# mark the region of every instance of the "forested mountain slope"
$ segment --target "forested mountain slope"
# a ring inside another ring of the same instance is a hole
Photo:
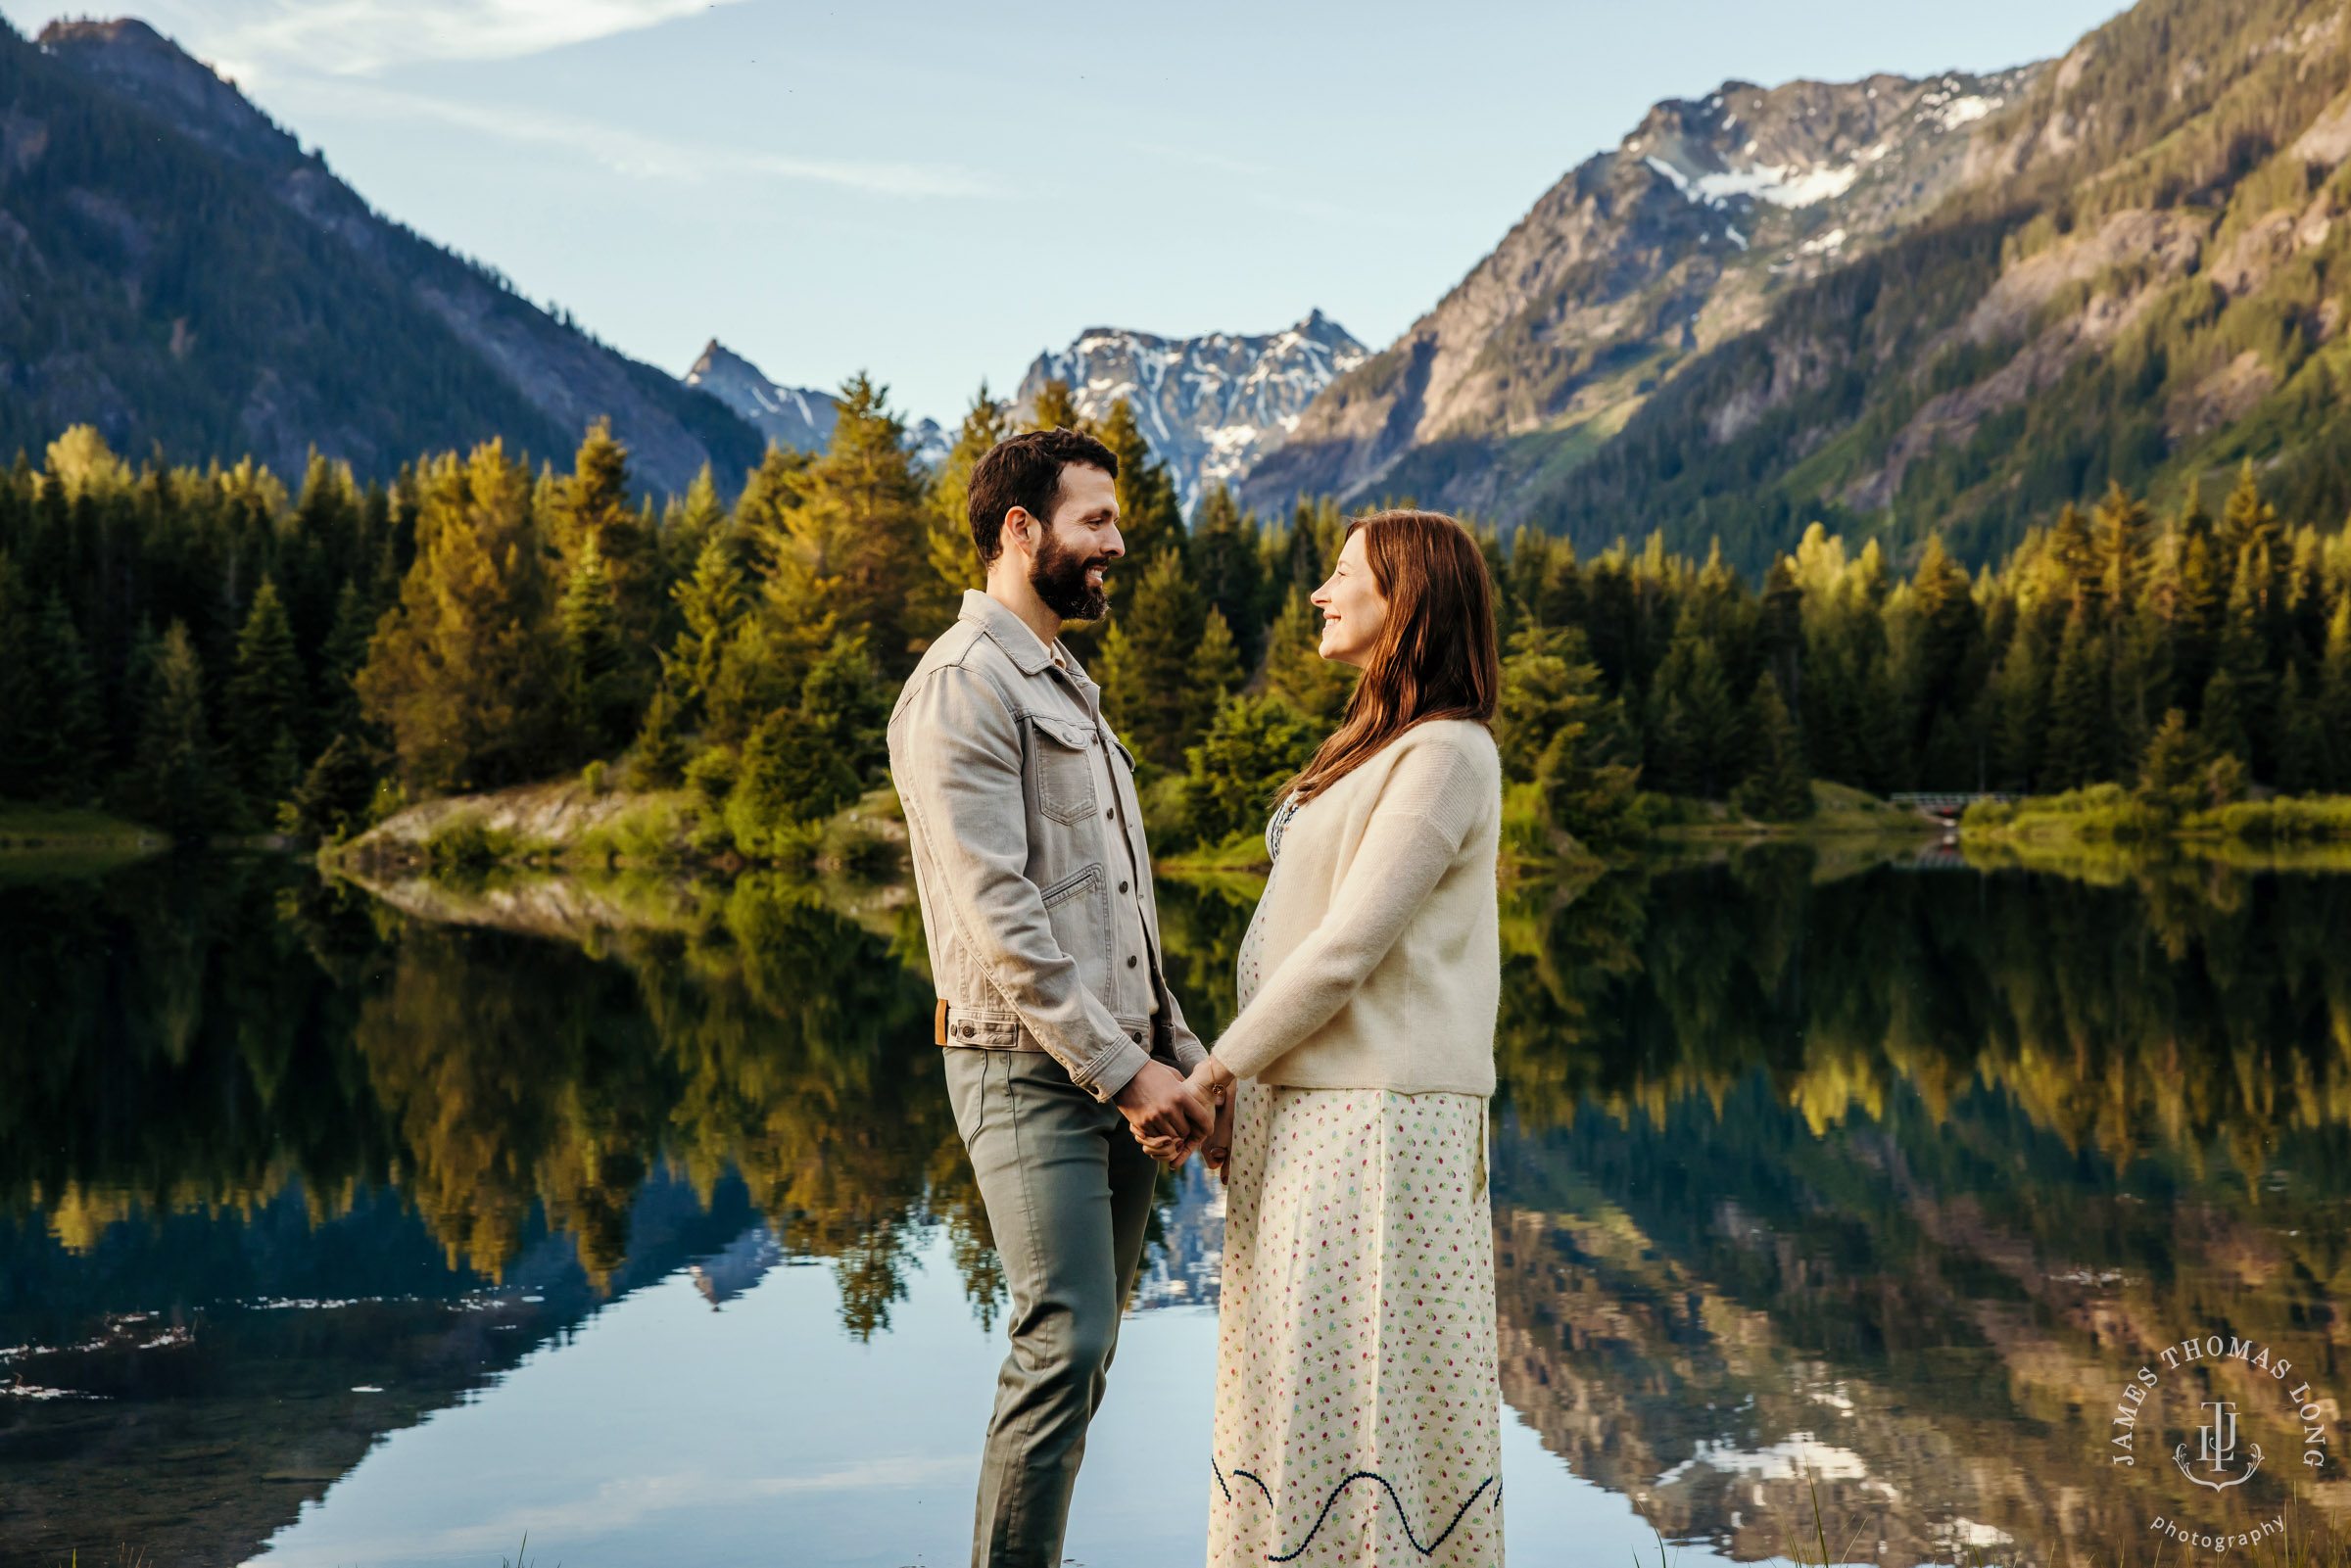
[[[1876,247],[1931,210],[1960,182],[1972,126],[2014,97],[2033,72],[2024,69],[1983,77],[1954,74],[1918,82],[1888,74],[1846,85],[1799,81],[1769,90],[1735,81],[1701,101],[1659,103],[1621,144],[1569,171],[1457,288],[1387,350],[1334,383],[1306,413],[1285,448],[1251,473],[1245,499],[1277,509],[1297,493],[1415,494],[1423,501],[1510,516],[1523,509],[1525,490],[1614,433],[1655,388],[1713,348],[1763,323],[1772,300]]]
[[[514,294],[500,278],[385,219],[229,85],[139,21],[52,23],[35,45],[0,27],[0,272],[10,283],[0,309],[0,446],[38,451],[70,423],[95,424],[117,449],[199,461],[249,452],[284,474],[302,473],[308,449],[350,460],[360,475],[386,475],[422,450],[468,446],[495,433],[533,454],[568,454],[591,420],[609,415],[645,484],[682,493],[705,460],[730,488],[759,457],[765,442],[729,408],[659,370],[614,353]]]
[[[2287,516],[2336,522],[2351,503],[2336,397],[2345,366],[2340,278],[2351,135],[2351,32],[2339,0],[2143,0],[2044,70],[2026,69],[1930,106],[1943,85],[1920,83],[1895,131],[1874,131],[1867,117],[1823,138],[1801,175],[1828,184],[1862,166],[1837,202],[1862,192],[1871,150],[1919,131],[1923,109],[1954,121],[1932,145],[1932,177],[1911,182],[1930,206],[1892,211],[1868,245],[1849,221],[1837,264],[1776,271],[1712,343],[1703,334],[1724,286],[1679,284],[1705,271],[1689,254],[1619,244],[1607,266],[1575,272],[1553,260],[1576,222],[1598,235],[1608,213],[1639,212],[1662,233],[1715,220],[1708,192],[1657,131],[1705,106],[1664,105],[1632,140],[1571,175],[1435,313],[1311,408],[1291,446],[1252,477],[1251,499],[1267,504],[1300,483],[1365,497],[1407,494],[1561,532],[1584,547],[1659,529],[1673,546],[1702,549],[1718,537],[1733,563],[1758,570],[1814,520],[1905,546],[1938,529],[1965,560],[1989,560],[2066,500],[2097,496],[2109,480],[2173,500],[2187,478],[2220,479],[2249,455]],[[1578,337],[1567,323],[1609,311],[1695,319],[1679,355],[1655,330]],[[1813,120],[1861,115],[1868,89],[1792,85],[1762,98],[1829,92]],[[1441,330],[1482,293],[1487,332],[1457,343]],[[1415,364],[1450,401],[1405,392]],[[1622,217],[1608,235],[1638,235],[1642,223]],[[1543,382],[1506,365],[1556,367]],[[1560,375],[1575,354],[1592,368]]]

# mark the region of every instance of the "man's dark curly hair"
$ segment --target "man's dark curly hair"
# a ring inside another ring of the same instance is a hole
[[[1001,528],[1006,513],[1017,505],[1043,523],[1050,523],[1059,496],[1062,471],[1073,463],[1096,467],[1116,479],[1119,467],[1117,455],[1097,439],[1075,430],[1056,428],[1026,433],[1003,440],[984,455],[975,466],[969,483],[968,509],[971,532],[984,564],[992,564],[1001,552]]]

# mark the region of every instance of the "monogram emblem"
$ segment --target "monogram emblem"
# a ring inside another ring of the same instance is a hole
[[[2198,1429],[2198,1449],[2194,1464],[2209,1473],[2200,1475],[2192,1467],[2184,1441],[2175,1448],[2174,1460],[2183,1475],[2195,1485],[2221,1491],[2241,1485],[2259,1470],[2264,1455],[2258,1444],[2248,1445],[2249,1463],[2240,1471],[2231,1471],[2236,1454],[2237,1414],[2234,1402],[2228,1401],[2205,1402],[2202,1407],[2209,1417]]]

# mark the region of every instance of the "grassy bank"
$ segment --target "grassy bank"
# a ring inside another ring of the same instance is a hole
[[[1963,840],[1970,845],[2179,845],[2208,848],[2238,846],[2258,850],[2351,844],[2351,796],[2281,796],[2191,809],[2173,799],[2109,784],[2061,794],[2010,802],[1982,802],[1970,808],[1962,822]]]
[[[0,802],[0,880],[33,881],[92,875],[169,849],[171,838],[159,832],[95,810]]]
[[[1921,838],[1941,832],[1939,826],[1915,810],[1888,802],[1855,787],[1817,779],[1811,782],[1813,815],[1794,821],[1767,822],[1749,817],[1726,802],[1655,795],[1642,796],[1642,810],[1653,839],[1679,840],[1778,838],[1800,841],[1841,837]]]

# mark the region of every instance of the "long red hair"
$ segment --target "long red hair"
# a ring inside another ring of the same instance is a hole
[[[1461,718],[1490,725],[1496,710],[1501,677],[1491,581],[1482,551],[1466,530],[1449,514],[1415,510],[1387,510],[1357,518],[1348,525],[1349,537],[1361,534],[1373,582],[1387,604],[1386,617],[1338,730],[1323,741],[1303,770],[1281,792],[1309,800],[1362,765],[1392,740],[1419,723]]]

